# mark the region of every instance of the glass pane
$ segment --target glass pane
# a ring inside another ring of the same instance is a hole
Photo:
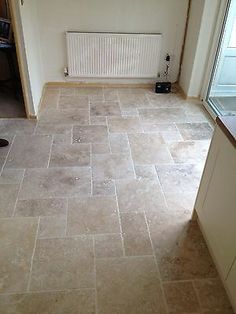
[[[230,39],[229,47],[236,48],[236,18],[234,21],[234,24],[232,32]]]

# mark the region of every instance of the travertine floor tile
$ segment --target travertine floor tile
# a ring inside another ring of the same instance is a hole
[[[121,235],[119,234],[105,234],[103,235],[95,235],[95,254],[96,258],[119,257],[123,256],[123,251]]]
[[[121,212],[134,212],[153,211],[157,211],[161,208],[166,206],[165,204],[164,197],[159,184],[156,180],[144,179],[140,179],[134,180],[131,179],[127,180],[117,180],[116,183],[117,192],[119,208]]]
[[[168,145],[171,155],[176,163],[201,163],[205,162],[207,155],[209,147],[209,141],[190,141],[184,142],[180,141],[182,142],[175,142],[171,143]]]
[[[206,311],[211,311],[217,313],[220,311],[219,313],[226,313],[226,314],[230,313],[234,313],[230,304],[224,288],[220,280],[218,278],[216,279],[208,279],[198,280],[194,281],[194,285],[198,293],[201,306],[202,309]]]
[[[143,134],[129,134],[129,139],[131,150],[132,156],[134,163],[139,165],[167,163],[172,163],[173,161],[170,153],[166,144],[163,143],[163,139],[160,135],[156,134]]]
[[[87,237],[72,237],[74,238],[54,239],[39,239],[37,243],[33,263],[30,287],[30,291],[51,290],[57,290],[81,288],[94,288],[94,269],[93,242],[91,238]]]
[[[91,234],[115,233],[120,232],[120,230],[117,205],[115,197],[110,197],[100,196],[98,197],[94,197],[74,199],[69,200],[68,209],[68,214],[67,231],[68,235]]]
[[[60,90],[58,89],[54,89],[46,88],[43,96],[41,105],[40,109],[42,110],[47,109],[53,109],[57,108],[60,94]]]
[[[93,179],[96,180],[111,179],[134,178],[135,175],[132,162],[130,155],[126,154],[103,154],[99,155],[93,155],[92,158],[92,163]]]
[[[93,185],[92,189],[93,195],[115,195],[115,184],[113,180],[102,180],[98,181],[93,181]]]
[[[202,168],[199,164],[192,165],[194,164],[183,164],[179,165],[160,165],[156,166],[157,173],[164,192],[170,193],[174,192],[175,193],[192,193],[196,192],[199,186],[200,182]]]
[[[93,144],[92,145],[92,154],[109,154],[110,152],[110,148],[108,143],[95,143]]]
[[[109,135],[109,138],[111,150],[112,153],[117,153],[117,154],[121,153],[122,154],[126,154],[130,153],[130,148],[127,134],[119,134],[113,133]]]
[[[143,88],[72,87],[55,88],[47,85],[42,102],[38,121],[28,121],[24,119],[4,119],[0,121],[0,134],[11,142],[7,148],[0,148],[0,201],[0,314],[186,314],[233,314],[202,235],[197,224],[189,222],[194,204],[214,124],[205,111],[200,101],[185,100],[177,87],[173,85],[171,94],[156,94],[153,89]]]
[[[83,167],[79,168],[70,167],[66,168],[61,168],[39,169],[30,169],[26,171],[21,190],[19,195],[20,199],[52,198],[69,197],[74,197],[84,195],[90,195],[91,191],[91,172],[89,168]]]
[[[89,112],[88,110],[80,109],[65,109],[61,110],[52,109],[45,111],[43,111],[40,115],[40,121],[46,123],[68,124],[71,125],[75,124],[80,125],[85,125],[89,124]]]
[[[141,166],[135,166],[135,171],[137,179],[147,178],[152,179],[157,179],[157,175],[156,170],[154,165],[145,165]]]
[[[5,168],[2,172],[0,178],[0,184],[20,184],[24,174],[24,170],[20,169],[9,169]]]
[[[67,205],[67,200],[65,199],[61,199],[57,198],[59,199],[40,199],[22,200],[18,200],[16,207],[15,214],[15,216],[28,217],[49,216],[66,215]]]
[[[50,216],[40,217],[40,220],[38,234],[38,238],[48,238],[65,237],[66,233],[67,218],[66,216],[62,216],[56,215],[58,216]]]
[[[26,168],[47,167],[50,151],[52,140],[51,136],[38,135],[32,136],[20,135],[15,137],[12,147],[7,159],[6,167],[9,168],[22,168],[22,169]]]
[[[131,258],[117,258],[101,259],[97,260],[97,300],[98,312],[101,314],[109,314],[113,313],[126,314],[166,314],[163,297],[161,290],[155,263],[153,257],[133,257]]]
[[[58,108],[61,109],[66,109],[70,108],[77,109],[89,109],[89,101],[88,97],[81,97],[76,95],[72,95],[70,96],[61,96],[59,100]]]
[[[144,213],[121,213],[121,223],[123,234],[125,250],[125,254],[128,256],[152,255],[153,252],[149,236],[145,219]]]
[[[139,119],[136,117],[112,117],[108,118],[108,123],[109,131],[112,133],[126,133],[124,132],[133,133],[142,132],[142,128]]]
[[[0,293],[15,292],[20,292],[26,291],[28,283],[31,265],[31,259],[33,252],[34,246],[38,223],[38,218],[10,218],[8,219],[0,219],[0,246],[1,250],[0,259],[0,270],[1,276],[0,283]]]
[[[180,212],[170,217],[166,218],[157,214],[153,214],[147,213],[151,236],[156,253],[157,258],[162,279],[167,281],[174,280],[184,280],[202,278],[214,278],[218,275],[202,235],[197,224],[193,223],[188,225],[186,221],[184,223],[184,216],[183,218]]]
[[[91,116],[120,116],[121,114],[120,107],[118,102],[95,102],[91,104],[90,107]]]
[[[2,218],[7,217],[11,217],[14,211],[14,209],[20,185],[18,184],[1,184],[0,187],[0,217]]]
[[[164,285],[164,289],[170,314],[183,314],[183,313],[187,314],[200,312],[200,307],[192,282],[173,282],[175,283],[169,282],[171,283],[165,283]]]
[[[51,151],[51,155],[49,165],[49,167],[77,167],[90,166],[90,145],[88,144],[54,144],[52,147]]]
[[[84,290],[74,290],[61,292],[33,293],[0,296],[0,313],[3,314],[43,314],[66,314],[64,313],[73,314],[95,314],[95,302],[94,291],[89,289]]]
[[[0,132],[1,136],[5,135],[10,136],[10,135],[23,134],[33,134],[36,124],[36,122],[31,120],[21,119],[2,119],[0,122]]]
[[[105,126],[98,126],[94,125],[92,126],[74,126],[73,131],[73,142],[76,143],[107,143],[108,141],[108,136],[107,127]]]
[[[212,136],[213,132],[213,131],[209,123],[204,122],[202,123],[193,123],[177,124],[177,126],[184,140],[210,140]]]
[[[47,123],[42,123],[39,121],[35,130],[35,134],[48,135],[58,134],[62,135],[71,134],[72,128],[72,126],[70,125],[65,125],[59,124],[53,123],[55,124]]]
[[[167,124],[170,123],[177,123],[186,122],[187,118],[186,114],[183,108],[160,108],[158,109],[141,109],[139,110],[140,118],[143,123],[156,123],[154,124],[163,123]]]

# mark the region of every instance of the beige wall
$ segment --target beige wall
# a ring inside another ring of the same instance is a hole
[[[42,51],[43,69],[46,81],[64,81],[63,68],[67,65],[66,54],[65,32],[69,30],[81,31],[120,32],[146,32],[163,33],[162,57],[168,52],[172,55],[172,71],[171,75],[173,82],[177,79],[179,68],[179,61],[182,47],[186,18],[188,4],[188,0],[118,0],[53,0],[41,0],[37,2],[37,8],[40,25],[40,47]]]

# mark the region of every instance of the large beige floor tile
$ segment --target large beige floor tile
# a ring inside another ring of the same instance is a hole
[[[32,136],[20,135],[15,137],[12,147],[7,159],[6,168],[34,168],[47,167],[49,158],[50,151],[52,140],[51,136],[38,135]]]
[[[209,141],[189,141],[185,142],[181,141],[182,142],[174,142],[169,144],[168,146],[172,157],[176,163],[204,163],[206,159],[209,147]]]
[[[117,154],[121,153],[122,154],[126,154],[130,153],[130,148],[127,134],[120,134],[110,133],[109,136],[109,138],[111,150],[112,153],[117,153]]]
[[[40,217],[40,220],[38,234],[38,238],[50,238],[65,237],[66,235],[67,220],[67,216],[65,215],[59,215],[55,216],[48,216]]]
[[[91,173],[90,169],[85,167],[78,168],[70,167],[65,168],[60,168],[38,169],[30,169],[26,171],[21,190],[19,195],[20,199],[52,198],[69,197],[75,197],[81,195],[90,195],[91,191]]]
[[[109,118],[108,119],[108,123],[109,131],[112,133],[125,133],[125,132],[129,133],[133,133],[142,132],[142,129],[141,124],[138,117],[111,117]]]
[[[15,212],[15,216],[29,217],[50,216],[62,215],[66,215],[67,205],[67,200],[65,199],[61,199],[57,198],[59,199],[36,199],[22,200],[18,200],[17,203]]]
[[[172,157],[166,144],[164,144],[163,139],[159,134],[143,134],[129,134],[129,139],[131,150],[133,160],[135,164],[141,165],[145,165],[165,163],[172,163],[173,161]]]
[[[90,145],[88,144],[55,144],[52,146],[49,167],[79,167],[90,166]]]
[[[124,241],[125,253],[128,256],[152,255],[153,253],[149,235],[145,219],[144,213],[121,213],[121,223]]]
[[[180,211],[179,213],[179,217],[173,216],[168,218],[168,222],[164,217],[157,214],[155,216],[148,213],[147,215],[153,244],[155,249],[162,280],[184,280],[202,278],[214,278],[217,276],[217,272],[203,237],[199,229],[198,225],[194,223],[188,224],[184,220],[184,216],[183,218]]]
[[[94,288],[94,267],[93,244],[92,238],[84,237],[72,237],[74,238],[54,239],[39,239],[37,242],[33,263],[30,287],[30,291],[51,290],[57,290],[81,288]]]
[[[164,284],[164,289],[170,314],[187,314],[200,313],[200,305],[198,301],[196,293],[194,289],[193,284],[192,282],[170,282]]]
[[[31,260],[33,253],[38,223],[38,218],[10,218],[8,219],[0,219],[0,289],[0,293],[15,292],[19,292],[26,291],[28,283],[31,265]]]
[[[205,122],[201,123],[193,123],[177,124],[177,126],[184,140],[210,140],[212,136],[213,131],[209,123]]]
[[[18,184],[0,184],[0,216],[1,218],[6,217],[11,217],[14,211],[15,205],[17,198],[20,185]]]
[[[121,234],[100,234],[102,235],[97,234],[94,238],[95,238],[95,254],[96,258],[118,257],[124,256],[123,255],[123,248],[122,243]]]
[[[119,208],[121,212],[134,212],[153,211],[157,211],[166,206],[165,203],[164,197],[159,184],[156,180],[144,179],[140,179],[134,180],[130,179],[128,180],[117,180],[116,183],[118,200]]]
[[[82,97],[75,95],[64,96],[62,95],[59,99],[58,108],[61,109],[71,109],[69,108],[78,109],[89,109],[89,100],[87,96],[82,96]]]
[[[97,275],[97,298],[98,312],[101,314],[109,314],[113,313],[126,314],[166,314],[163,297],[161,290],[155,263],[154,259],[151,257],[134,257],[130,258],[99,259],[96,263]]]
[[[120,116],[121,114],[120,107],[118,102],[95,102],[91,104],[90,107],[91,116]]]
[[[3,314],[67,314],[95,314],[95,299],[93,290],[85,289],[87,290],[74,290],[62,292],[33,293],[12,295],[0,296],[0,313]]]
[[[101,155],[93,155],[92,158],[92,165],[93,179],[97,180],[108,179],[134,178],[135,174],[134,173],[133,164],[130,155],[126,154],[103,154]]]
[[[105,126],[96,125],[92,125],[90,126],[74,126],[73,131],[73,142],[76,143],[104,143],[108,142],[108,136],[107,127]]]
[[[175,164],[171,165],[160,165],[156,166],[157,173],[164,192],[169,193],[192,193],[196,192],[199,186],[202,172],[202,166],[197,164],[184,164],[178,165]]]
[[[61,110],[51,109],[50,110],[44,111],[41,113],[39,117],[41,122],[48,123],[68,124],[71,125],[75,124],[80,125],[88,125],[89,123],[89,112],[88,110],[80,109],[65,109]]]
[[[201,306],[204,311],[211,311],[217,313],[226,313],[226,314],[230,313],[234,313],[230,304],[224,288],[222,282],[221,282],[219,278],[215,279],[195,280],[194,285],[198,293]]]
[[[0,132],[1,136],[6,135],[11,136],[9,135],[24,134],[33,134],[36,124],[36,122],[31,120],[21,119],[2,119],[0,122]]]
[[[172,122],[177,123],[186,122],[187,118],[187,116],[183,108],[160,108],[158,109],[141,109],[139,110],[140,118],[143,123],[174,123]]]
[[[93,185],[92,190],[93,195],[97,196],[102,195],[104,196],[115,195],[115,184],[113,180],[100,180],[96,181],[97,180],[93,181]]]
[[[60,90],[58,89],[54,89],[46,88],[43,96],[42,101],[40,108],[41,110],[48,109],[55,109],[57,108],[60,95]]]
[[[49,123],[44,123],[39,121],[35,130],[35,134],[48,135],[58,134],[62,135],[71,134],[72,130],[72,126],[70,125],[66,125],[54,123],[55,124]]]
[[[110,197],[100,196],[98,197],[94,197],[75,199],[70,199],[68,206],[68,213],[67,232],[69,235],[88,234],[92,234],[115,233],[120,232],[120,228],[119,224],[117,204],[115,197]]]
[[[24,174],[24,170],[22,169],[12,169],[5,168],[2,172],[0,178],[0,184],[20,184]]]

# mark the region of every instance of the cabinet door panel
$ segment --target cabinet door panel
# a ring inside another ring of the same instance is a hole
[[[198,211],[198,215],[206,237],[214,255],[220,271],[225,280],[236,254],[236,175],[236,149],[231,144],[225,136],[221,136],[220,148],[210,177],[208,186],[202,206]]]

